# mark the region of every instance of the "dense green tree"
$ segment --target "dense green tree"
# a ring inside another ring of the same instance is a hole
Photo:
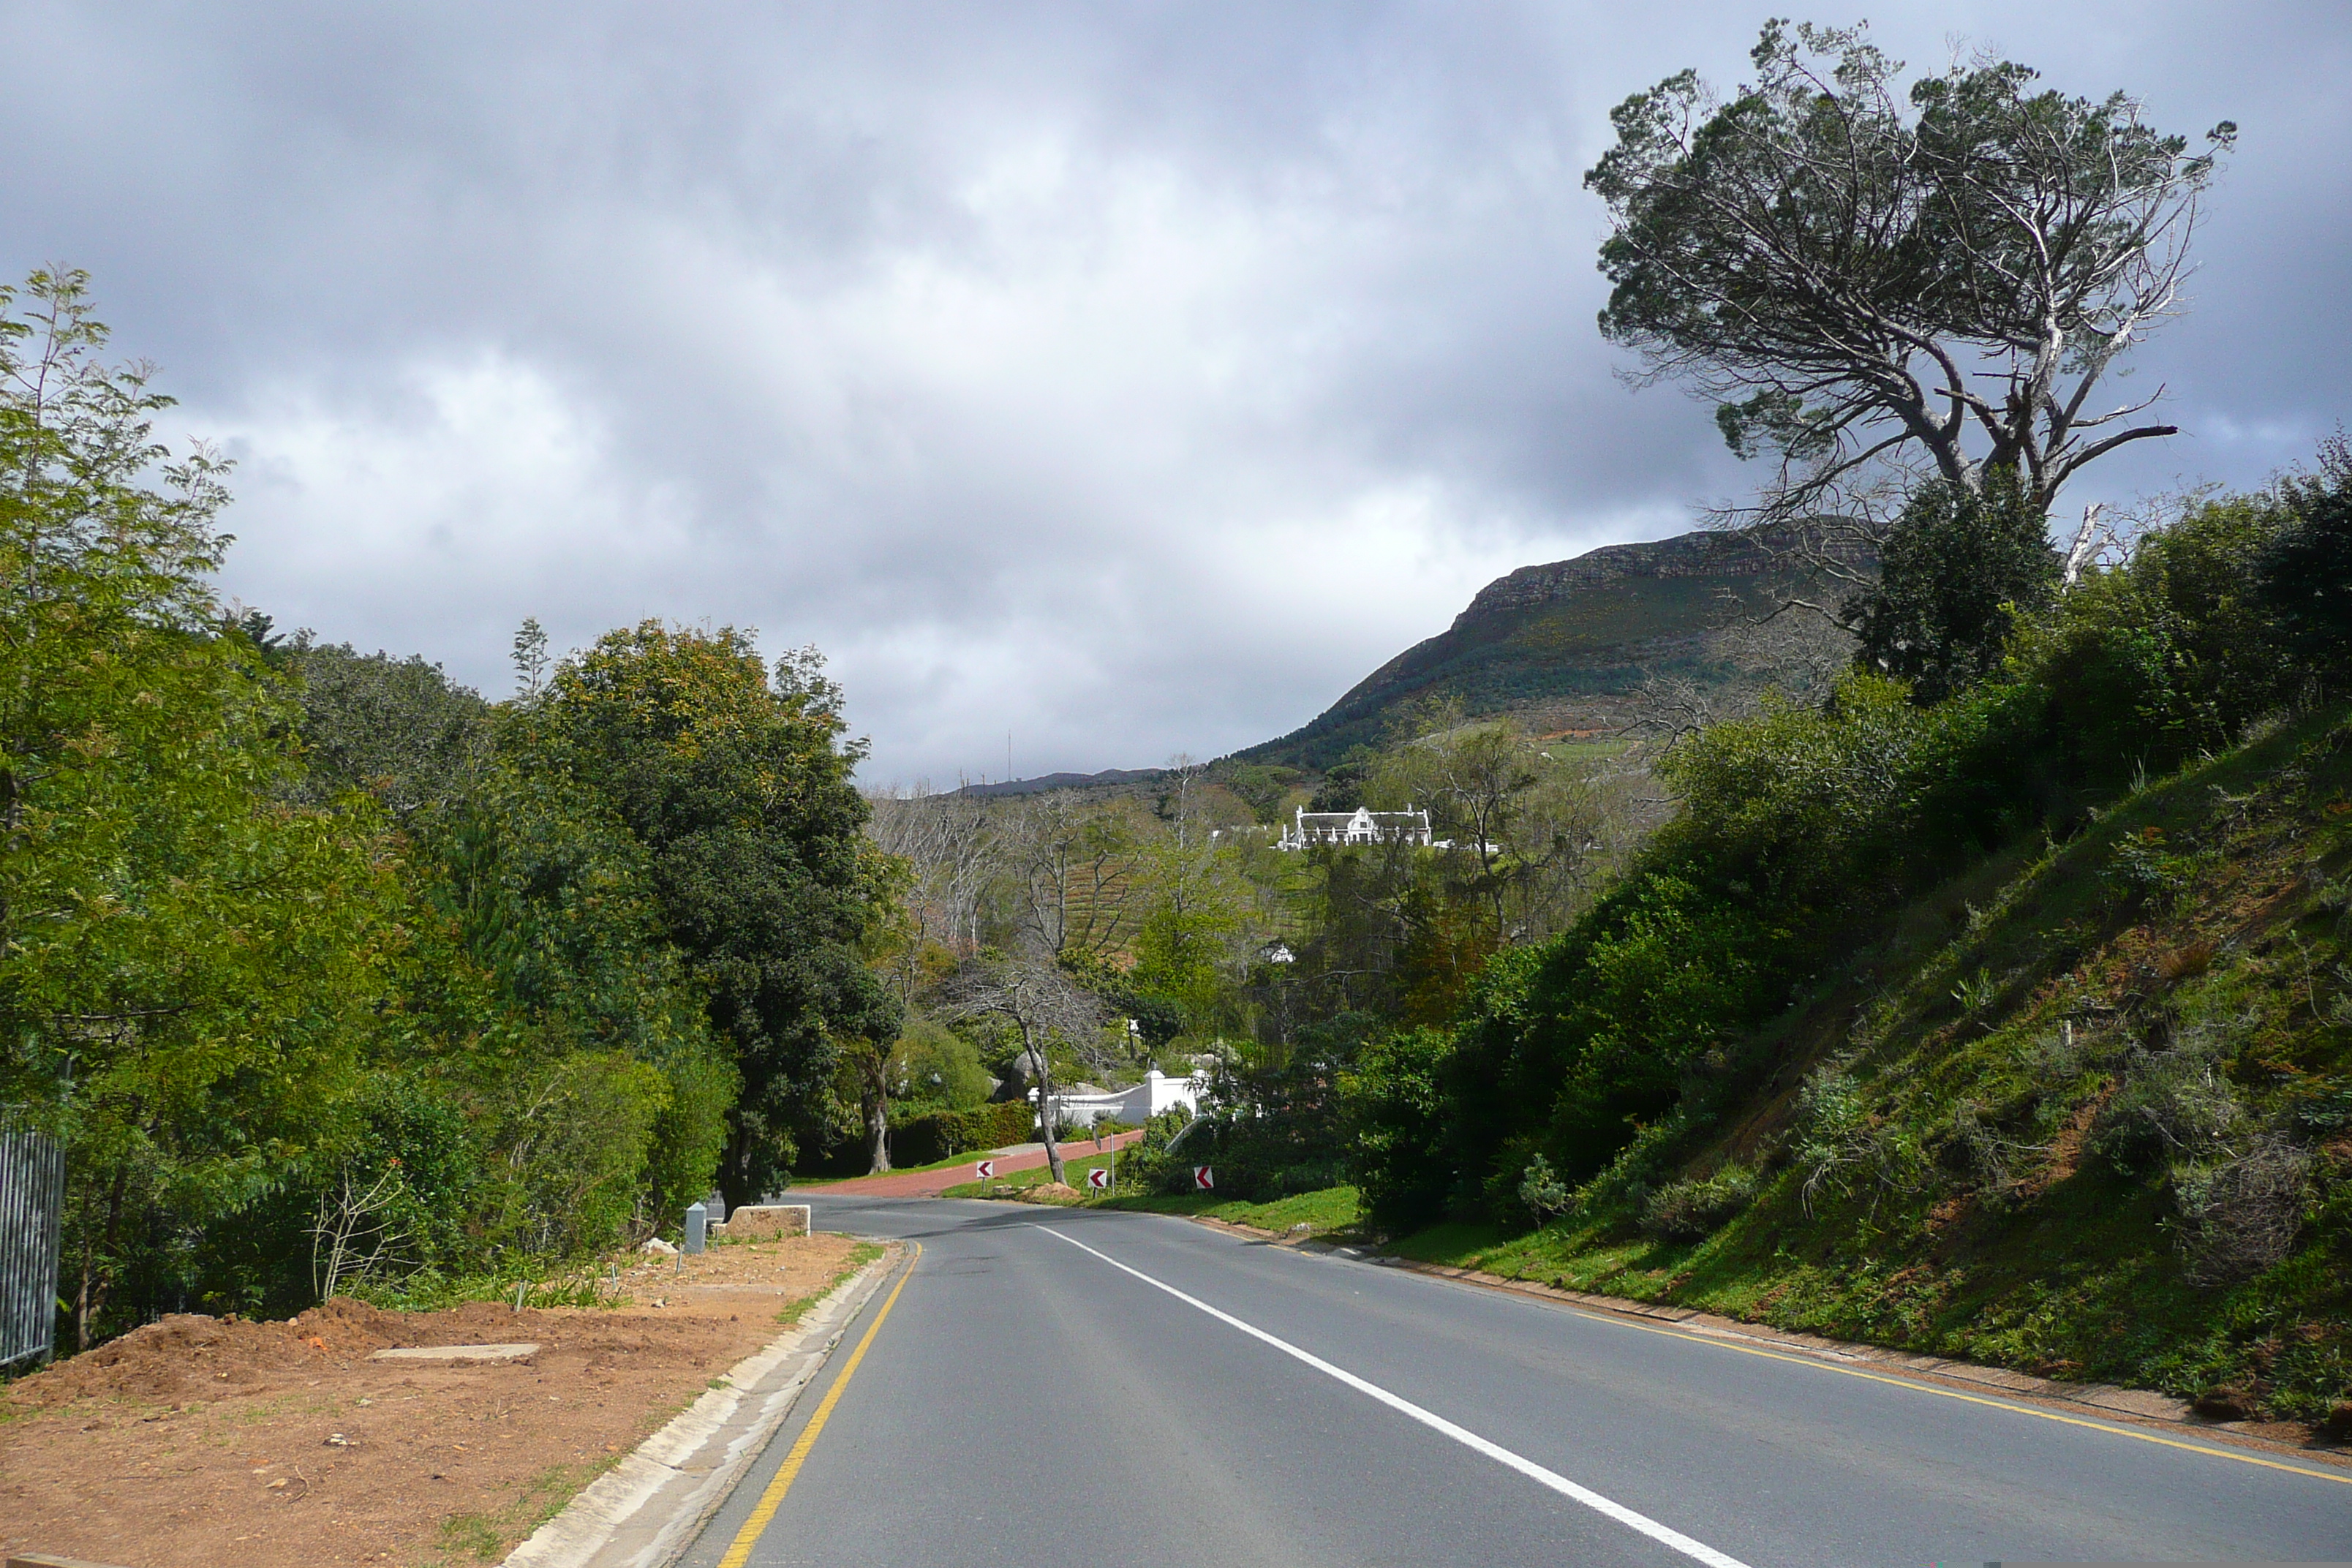
[[[2352,447],[2340,434],[2322,446],[2317,474],[2289,478],[2281,486],[2284,516],[2259,566],[2262,597],[2282,621],[2299,654],[2317,666],[2332,666],[2335,674],[2352,651]]]
[[[1228,788],[1249,807],[1254,822],[1269,825],[1279,820],[1292,784],[1300,775],[1298,770],[1285,766],[1245,763],[1231,767],[1223,781]]]
[[[911,1015],[891,1056],[894,1102],[906,1109],[967,1110],[987,1103],[992,1086],[975,1047],[958,1033],[926,1016]]]
[[[843,743],[836,693],[806,655],[781,661],[773,680],[749,637],[729,628],[709,633],[647,623],[611,633],[558,667],[545,689],[517,714],[512,743],[527,769],[555,768],[602,798],[645,849],[666,932],[681,952],[741,1083],[720,1180],[730,1204],[756,1200],[789,1170],[799,1133],[823,1125],[842,1038],[895,1039],[902,1005],[891,987],[867,966],[865,947],[887,879],[862,829],[868,807],[850,782],[858,747]]]
[[[152,418],[168,404],[141,371],[108,365],[80,275],[35,273],[22,292],[0,289],[0,1100],[67,1141],[71,1239],[67,1285],[80,1338],[203,1297],[199,1253],[205,1228],[244,1211],[300,1171],[329,1161],[354,1124],[351,1105],[394,928],[392,866],[372,807],[312,811],[281,805],[298,763],[291,702],[249,638],[223,631],[208,582],[221,553],[222,466],[202,448],[175,456],[151,439]]]
[[[2020,700],[2037,706],[2032,750],[2044,771],[2108,785],[2129,777],[2135,769],[2162,772],[2200,752],[2234,744],[2244,724],[2294,696],[2305,672],[2262,567],[2273,562],[2285,512],[2273,497],[2242,496],[2200,501],[2140,542],[2126,562],[2085,574],[2047,615],[2022,623],[2009,660]]]
[[[475,690],[451,682],[439,667],[417,656],[361,655],[350,644],[320,646],[303,632],[277,650],[274,658],[297,680],[305,763],[298,795],[317,803],[353,790],[374,795],[397,819],[405,819],[421,807],[450,804],[460,798],[488,759],[491,739],[490,709]]]
[[[1864,667],[1909,682],[1915,701],[1931,705],[1996,671],[2017,618],[2045,610],[2056,596],[2063,563],[2048,539],[2046,519],[2023,494],[2013,472],[2003,468],[1988,476],[1979,490],[1933,479],[1913,495],[1884,541],[1879,580],[1846,603],[1843,616],[1857,637],[1856,661]]]

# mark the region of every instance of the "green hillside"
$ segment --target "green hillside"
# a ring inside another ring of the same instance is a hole
[[[2010,1365],[2044,1375],[2150,1385],[2200,1401],[2210,1412],[2326,1421],[2352,1389],[2352,723],[2341,711],[2297,724],[2130,794],[2063,846],[2038,838],[1977,866],[1908,905],[1763,1032],[1757,1045],[1780,1068],[1697,1149],[1659,1141],[1659,1162],[1623,1161],[1567,1222],[1515,1237],[1471,1225],[1444,1225],[1405,1244],[1407,1252],[1576,1288],[1705,1308],[1790,1327]]]
[[[1601,728],[1620,721],[1646,678],[1675,677],[1711,683],[1735,680],[1739,670],[1713,646],[1714,632],[1770,605],[1780,562],[1740,536],[1695,532],[1654,543],[1608,546],[1566,562],[1521,568],[1484,589],[1447,630],[1412,647],[1374,672],[1297,731],[1236,754],[1244,761],[1322,769],[1357,745],[1382,742],[1400,707],[1429,697],[1458,699],[1468,716],[1519,713],[1549,729]]]

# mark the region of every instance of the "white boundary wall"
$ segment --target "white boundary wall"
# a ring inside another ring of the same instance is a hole
[[[1061,1123],[1090,1126],[1098,1120],[1110,1120],[1136,1125],[1178,1105],[1196,1113],[1207,1083],[1206,1075],[1196,1074],[1183,1079],[1169,1078],[1155,1068],[1148,1071],[1142,1082],[1118,1093],[1092,1095],[1053,1095],[1051,1104],[1059,1113]]]

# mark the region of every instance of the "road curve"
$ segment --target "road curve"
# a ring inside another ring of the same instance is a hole
[[[986,1204],[811,1194],[819,1227],[916,1239],[922,1248],[886,1318],[878,1291],[825,1375],[837,1381],[854,1346],[872,1339],[846,1384],[814,1389],[685,1561],[695,1568],[824,1565],[1375,1564],[1504,1563],[1785,1565],[2074,1561],[2325,1561],[2352,1558],[2352,1474],[2314,1458],[2127,1435],[2145,1430],[1842,1373],[1829,1365],[1741,1353],[1722,1342],[1328,1255],[1304,1254],[1161,1216]],[[796,1443],[803,1458],[756,1539],[743,1524]]]

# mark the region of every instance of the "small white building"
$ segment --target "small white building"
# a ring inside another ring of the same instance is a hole
[[[1400,812],[1376,812],[1360,807],[1351,813],[1308,813],[1302,807],[1296,810],[1294,826],[1285,832],[1276,847],[1297,851],[1317,844],[1347,846],[1399,843],[1427,847],[1433,843],[1428,812],[1409,807]]]

